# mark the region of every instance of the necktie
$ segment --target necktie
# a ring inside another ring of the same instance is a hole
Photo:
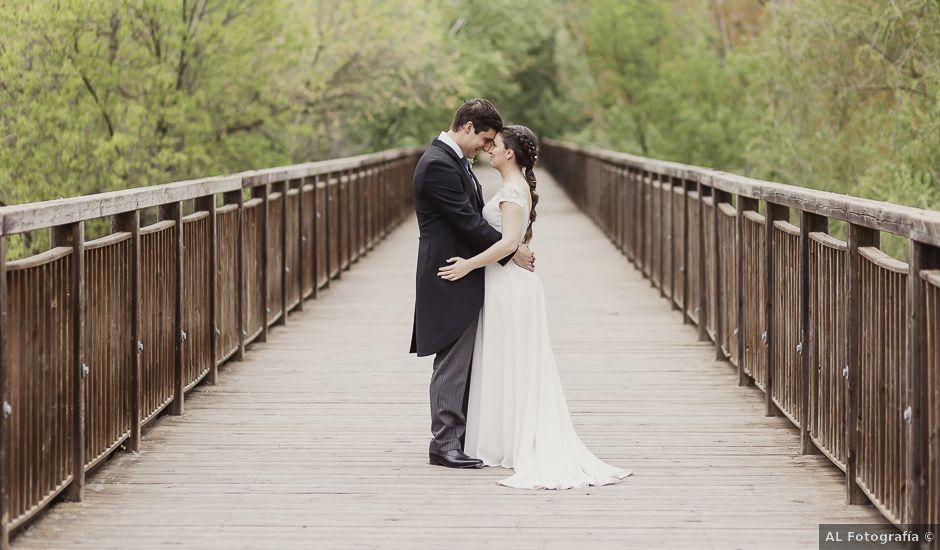
[[[470,166],[469,160],[465,156],[462,161],[467,171],[474,183],[474,186],[477,193],[478,198],[482,203],[482,189],[479,183],[473,173]]]

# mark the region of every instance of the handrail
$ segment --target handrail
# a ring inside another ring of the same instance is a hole
[[[545,144],[558,150],[566,150],[590,156],[597,159],[651,173],[697,183],[732,194],[765,201],[881,231],[886,231],[940,247],[940,212],[927,210],[843,194],[766,181],[703,167],[653,159],[602,149],[582,146],[545,139]]]
[[[929,438],[940,431],[940,400],[927,382],[940,377],[940,212],[770,182],[709,169],[545,139],[543,157],[546,166],[574,200],[683,316],[685,322],[698,325],[699,339],[714,341],[716,357],[737,367],[739,385],[755,386],[764,393],[766,415],[783,415],[800,429],[801,452],[822,454],[845,472],[847,501],[854,504],[870,501],[895,525],[940,522],[940,473],[928,469],[940,461],[940,446]],[[896,260],[879,249],[881,231],[908,238],[908,261]],[[845,242],[829,235],[830,218],[849,223]],[[736,221],[729,225],[730,203],[735,203]]]
[[[8,235],[124,213],[174,202],[189,200],[212,194],[218,194],[275,182],[305,178],[355,169],[391,161],[412,155],[423,149],[411,147],[394,149],[371,154],[256,170],[251,170],[228,175],[208,177],[124,190],[10,206],[0,207],[0,235]]]

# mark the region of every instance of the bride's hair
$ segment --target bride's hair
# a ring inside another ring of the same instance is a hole
[[[524,239],[525,244],[532,239],[532,225],[537,218],[536,207],[539,197],[536,191],[537,182],[534,171],[534,167],[537,161],[540,150],[538,139],[532,131],[523,125],[510,125],[502,128],[500,135],[506,148],[514,151],[516,162],[523,170],[530,188],[532,200],[529,223]]]

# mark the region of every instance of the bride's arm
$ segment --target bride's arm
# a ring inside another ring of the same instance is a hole
[[[518,239],[510,236],[522,234],[525,213],[522,207],[515,203],[506,201],[500,204],[502,219],[502,238],[483,252],[469,259],[463,259],[458,257],[447,259],[448,265],[440,268],[438,275],[446,280],[455,281],[465,276],[475,269],[494,263],[507,256],[513,254],[520,244]]]

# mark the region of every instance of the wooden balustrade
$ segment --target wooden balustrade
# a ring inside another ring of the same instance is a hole
[[[137,451],[142,429],[163,411],[182,415],[187,392],[205,379],[215,384],[218,365],[243,357],[247,343],[266,339],[269,326],[287,322],[288,315],[359,259],[406,217],[411,205],[411,178],[420,149],[400,149],[369,155],[276,168],[97,195],[0,208],[0,528],[0,549],[8,548],[10,534],[25,525],[60,494],[76,501],[82,499],[86,473],[121,448]],[[53,249],[14,261],[6,258],[6,238],[12,234],[51,229]],[[112,234],[85,242],[84,221],[111,216]],[[141,210],[158,207],[161,221],[141,228]]]
[[[846,379],[843,369],[846,364],[845,345],[838,345],[843,342],[846,329],[846,283],[845,279],[847,242],[835,238],[822,231],[809,232],[808,279],[808,317],[803,355],[808,361],[805,383],[808,397],[806,430],[816,448],[841,469],[845,471],[847,455],[845,443]]]
[[[718,286],[711,292],[716,296],[722,296],[715,311],[719,314],[718,325],[719,337],[716,341],[716,358],[721,359],[727,358],[732,365],[738,366],[737,328],[734,324],[736,317],[737,278],[736,273],[737,264],[736,227],[736,208],[728,202],[726,196],[719,194],[719,204],[714,213],[715,231],[717,235],[715,250],[715,263],[719,269],[714,275],[714,284]]]
[[[150,313],[140,317],[140,332],[135,351],[140,357],[141,383],[139,391],[141,426],[145,426],[170,404],[173,398],[175,339],[175,326],[174,309],[168,306],[175,303],[176,274],[171,261],[175,254],[176,228],[172,221],[162,221],[140,229],[141,243],[141,259],[138,271],[140,275],[140,311]],[[18,363],[9,363],[11,368]]]
[[[545,140],[543,162],[574,200],[601,228],[674,307],[682,311],[685,322],[696,323],[700,338],[714,341],[717,357],[737,367],[739,385],[753,385],[765,393],[768,415],[782,414],[801,430],[801,452],[820,453],[845,472],[848,503],[872,502],[893,524],[940,523],[940,213],[759,180],[698,167]],[[889,256],[879,248],[881,232],[902,236],[910,242],[907,262]],[[846,241],[829,234],[830,219],[848,223]]]
[[[672,225],[671,231],[672,237],[670,250],[672,259],[673,271],[671,284],[672,288],[673,307],[684,311],[685,307],[687,291],[686,290],[684,274],[687,264],[687,250],[686,243],[687,217],[685,213],[687,203],[684,185],[677,185],[672,181],[672,215],[671,219]],[[633,227],[629,222],[624,222],[625,227]],[[684,314],[682,319],[687,320]],[[627,237],[628,241],[633,239]]]

